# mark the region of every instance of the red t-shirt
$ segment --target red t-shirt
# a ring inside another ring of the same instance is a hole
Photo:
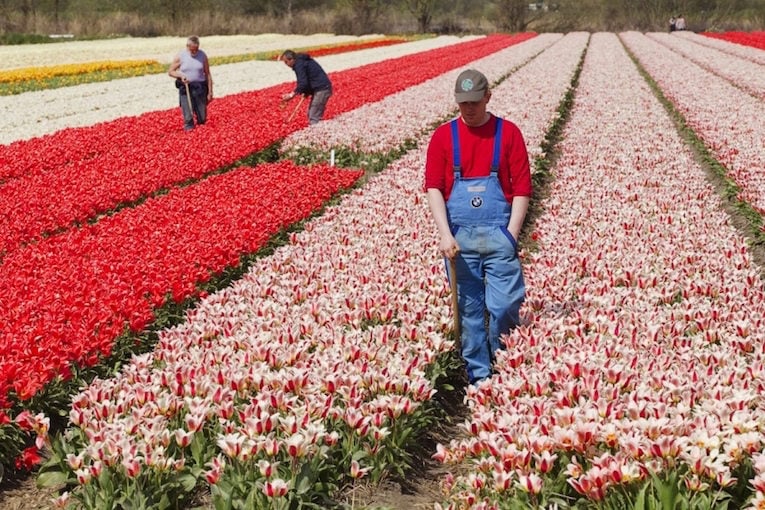
[[[498,177],[506,198],[511,205],[514,196],[532,196],[532,185],[527,149],[521,132],[515,124],[503,119],[500,163]],[[488,176],[493,158],[496,117],[490,114],[490,120],[479,127],[468,127],[459,117],[458,122],[462,172],[462,176],[467,178]],[[433,134],[428,147],[425,172],[425,189],[439,189],[447,201],[451,192],[454,180],[452,136],[450,122],[438,127]]]

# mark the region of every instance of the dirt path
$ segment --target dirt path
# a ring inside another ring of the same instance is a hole
[[[48,489],[40,489],[36,487],[35,478],[31,475],[21,480],[0,484],[0,510],[47,510],[53,508],[51,500],[59,495],[56,491]]]
[[[461,434],[459,426],[468,417],[468,410],[464,402],[466,379],[448,381],[455,387],[453,391],[437,394],[436,401],[439,411],[443,413],[444,419],[437,421],[438,425],[427,431],[422,439],[413,461],[412,471],[405,480],[393,480],[384,482],[376,487],[363,487],[356,490],[356,499],[362,504],[357,504],[354,508],[362,508],[396,510],[408,510],[433,509],[434,503],[444,501],[440,482],[447,472],[453,471],[453,466],[446,466],[429,457],[436,451],[436,444],[447,444]]]

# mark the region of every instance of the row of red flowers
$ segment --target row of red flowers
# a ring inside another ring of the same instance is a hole
[[[765,32],[763,31],[746,32],[736,31],[732,31],[728,32],[723,32],[719,33],[715,32],[703,32],[702,35],[731,42],[738,44],[749,46],[765,50]]]
[[[222,98],[211,104],[213,110],[209,124],[187,135],[180,128],[178,111],[174,109],[149,113],[133,118],[125,118],[92,127],[64,130],[49,136],[0,147],[0,168],[5,168],[5,182],[0,189],[0,254],[77,222],[83,222],[99,214],[185,180],[195,179],[269,146],[307,123],[304,115],[294,116],[290,122],[285,122],[286,112],[277,107],[280,95],[290,89],[292,84],[281,85]],[[424,81],[458,66],[530,38],[533,34],[491,36],[333,74],[332,81],[336,92],[326,115],[332,117]]]
[[[290,161],[251,167],[243,167],[149,200],[136,209],[128,209],[94,224],[43,240],[7,255],[0,278],[0,285],[4,290],[0,320],[0,409],[9,406],[8,393],[12,388],[21,400],[29,398],[58,375],[66,377],[72,364],[91,365],[110,352],[114,340],[127,326],[134,331],[141,330],[153,320],[153,309],[164,304],[168,290],[177,303],[196,293],[196,283],[206,281],[212,274],[239,263],[240,255],[255,252],[273,235],[287,226],[308,216],[340,189],[352,185],[362,173],[325,166],[299,167]]]

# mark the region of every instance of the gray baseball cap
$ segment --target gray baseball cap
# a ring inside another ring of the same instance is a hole
[[[460,73],[455,84],[455,98],[457,103],[466,102],[475,102],[481,100],[488,89],[488,82],[486,77],[479,71],[473,69],[469,69]]]

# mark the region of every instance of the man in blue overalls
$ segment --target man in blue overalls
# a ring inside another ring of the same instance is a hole
[[[475,384],[491,376],[495,351],[504,347],[499,337],[520,323],[519,310],[526,295],[517,244],[532,193],[532,187],[528,155],[522,134],[514,123],[494,116],[486,110],[491,94],[486,77],[478,71],[470,69],[460,73],[455,86],[455,97],[461,116],[438,127],[431,138],[427,154],[425,180],[428,202],[440,236],[439,251],[448,259],[456,258],[456,272],[459,310],[462,327],[461,342],[469,383]],[[488,332],[485,326],[485,311],[489,316]]]

